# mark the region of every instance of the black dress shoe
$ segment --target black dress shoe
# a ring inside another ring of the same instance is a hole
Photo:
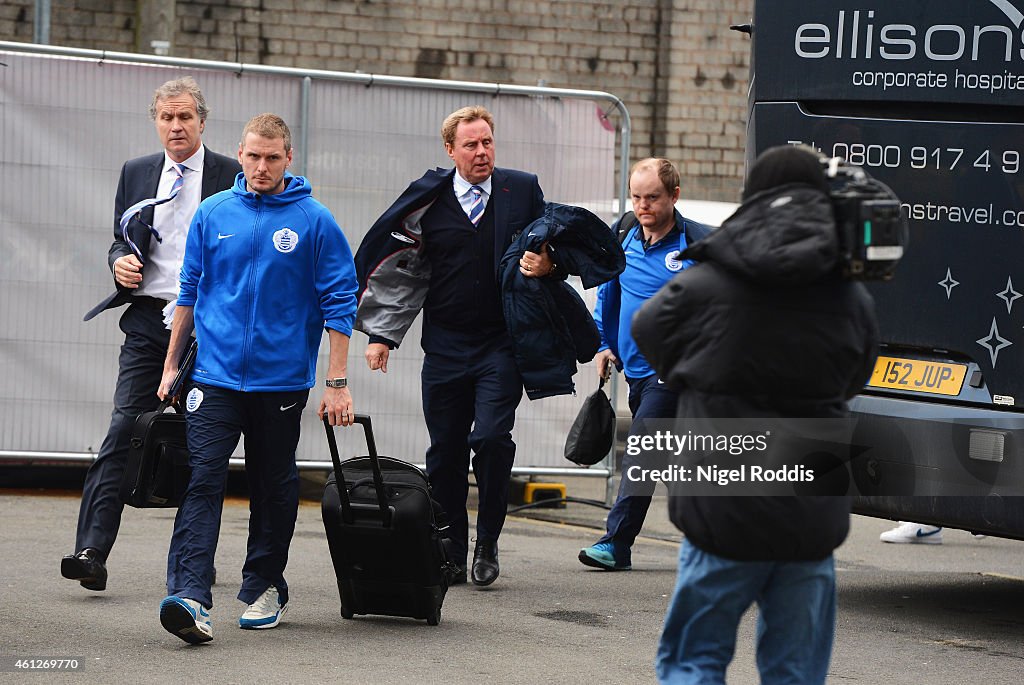
[[[475,586],[487,586],[494,582],[499,574],[498,554],[496,541],[484,540],[478,540],[475,548],[472,569],[472,581]]]
[[[96,549],[86,548],[76,554],[63,556],[61,563],[61,574],[65,578],[79,581],[82,587],[90,590],[99,591],[105,590],[108,575],[101,555]]]

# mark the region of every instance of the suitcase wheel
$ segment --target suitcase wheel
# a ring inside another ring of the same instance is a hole
[[[343,619],[351,619],[354,617],[354,613],[343,605],[341,607],[341,615]]]
[[[435,611],[430,614],[426,619],[429,626],[435,626],[439,625],[441,613],[440,606]]]

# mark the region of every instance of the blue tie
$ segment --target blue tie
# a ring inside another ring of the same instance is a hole
[[[131,239],[127,231],[127,227],[132,218],[138,217],[144,209],[169,202],[174,199],[183,186],[183,173],[188,168],[181,164],[176,164],[172,167],[176,174],[169,195],[164,198],[152,198],[140,201],[125,210],[120,219],[120,228],[124,239],[138,258],[142,261],[142,255],[140,249]],[[143,223],[140,216],[140,222],[147,226],[158,242],[162,242],[160,235],[153,226]]]
[[[473,195],[473,201],[470,207],[468,215],[471,222],[476,226],[479,222],[484,210],[483,191],[479,186],[473,185],[470,190]]]

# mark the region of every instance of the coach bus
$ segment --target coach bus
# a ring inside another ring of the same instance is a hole
[[[868,283],[876,302],[883,343],[869,386],[850,405],[857,419],[851,468],[856,512],[1024,540],[1024,122],[1024,0],[859,0],[760,0],[753,11],[747,161],[774,144],[803,143],[859,166],[894,190],[910,225],[909,245],[892,281]]]

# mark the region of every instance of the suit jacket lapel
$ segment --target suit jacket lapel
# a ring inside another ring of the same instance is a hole
[[[205,153],[204,171],[203,174],[201,192],[201,200],[206,198],[218,191],[217,184],[219,177],[219,165],[217,160],[207,147]]]
[[[162,174],[165,157],[161,154],[148,168],[146,172],[146,177],[143,186],[145,190],[139,200],[157,197],[160,180]]]
[[[164,166],[165,156],[161,153],[146,170],[144,179],[140,187],[142,192],[136,201],[157,197],[160,181]],[[148,228],[137,221],[132,221],[128,226],[133,241],[138,245],[141,252],[143,262],[148,261],[148,255],[150,236]],[[148,207],[141,211],[140,219],[147,224],[152,225],[154,218],[154,207]]]
[[[507,184],[507,175],[499,169],[495,169],[492,175],[492,184],[490,201],[494,203],[495,235],[495,256],[496,262],[500,260],[511,241],[508,231],[508,221],[512,199],[510,190]]]

